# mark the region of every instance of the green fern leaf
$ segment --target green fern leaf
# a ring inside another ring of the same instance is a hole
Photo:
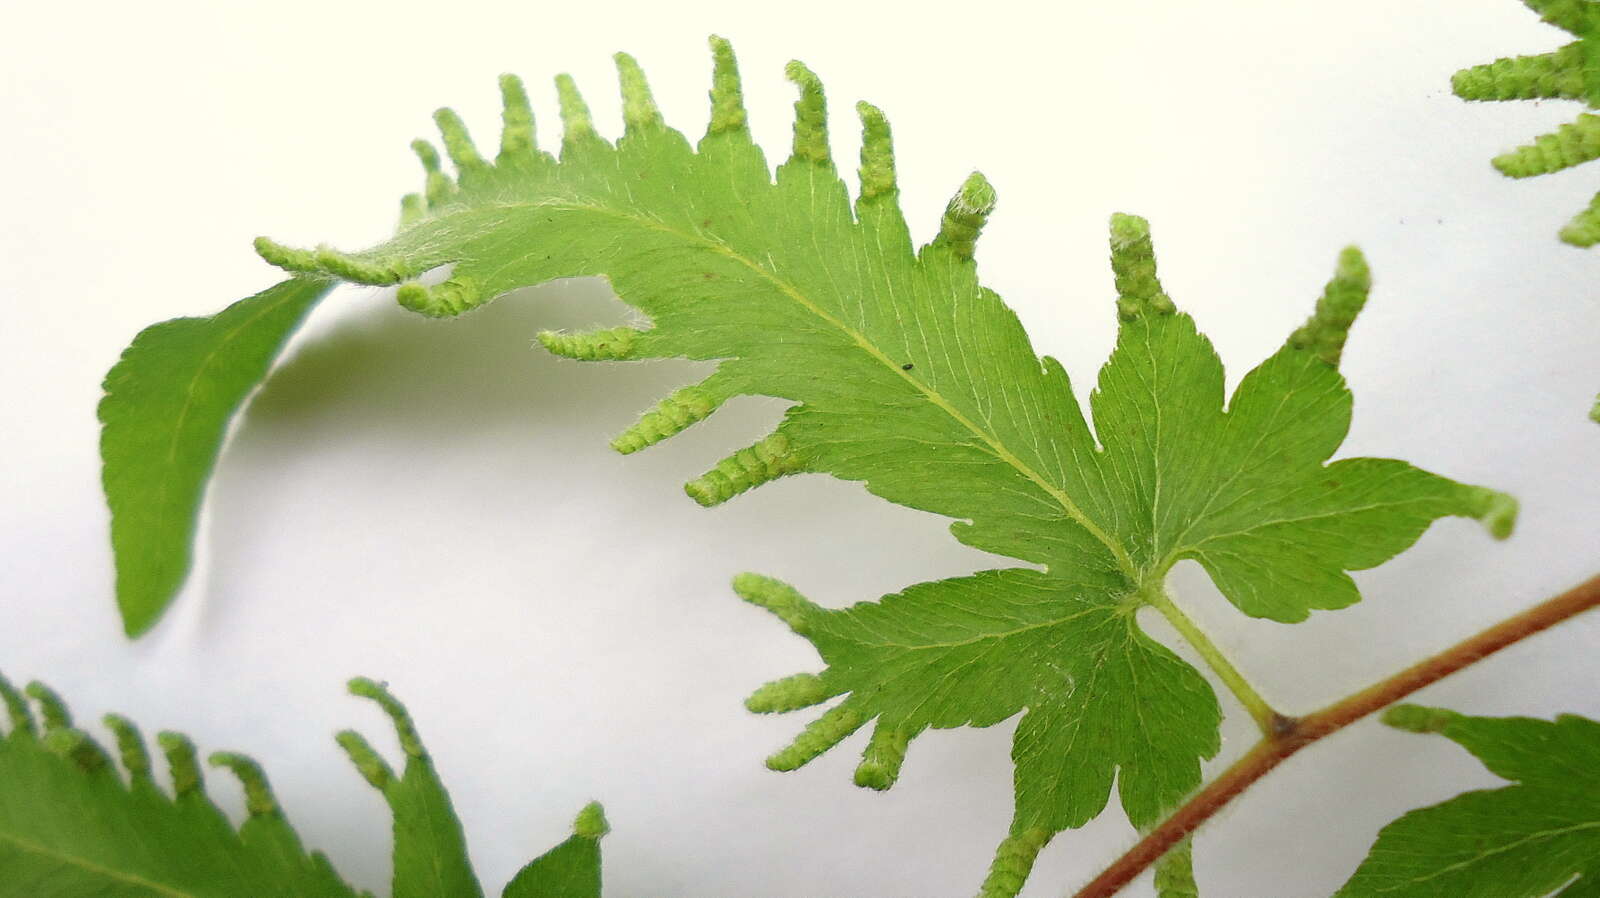
[[[1392,708],[1383,719],[1393,727],[1420,733],[1438,733],[1460,744],[1494,773],[1514,784],[1497,789],[1468,792],[1434,806],[1412,811],[1385,827],[1365,860],[1334,898],[1535,898],[1555,894],[1557,898],[1589,898],[1600,893],[1600,723],[1571,714],[1550,721],[1521,717],[1495,718],[1467,716],[1441,709],[1405,705]]]
[[[591,803],[580,812],[574,823],[573,835],[523,868],[506,887],[502,898],[599,898],[601,891],[599,839],[610,830],[601,807],[598,803]]]
[[[1451,81],[1456,95],[1468,100],[1568,99],[1586,103],[1591,108],[1600,109],[1600,3],[1595,0],[1522,0],[1547,23],[1571,33],[1576,40],[1555,51],[1538,55],[1504,58],[1456,72]],[[1559,171],[1600,157],[1600,116],[1584,113],[1571,123],[1493,160],[1494,167],[1505,175],[1520,178]],[[1585,248],[1600,242],[1600,193],[1559,232],[1562,241]]]
[[[713,375],[668,397],[612,443],[633,453],[704,419],[732,395],[761,394],[794,402],[774,434],[729,456],[685,489],[707,506],[789,473],[831,473],[897,503],[958,519],[951,529],[964,544],[1038,565],[930,583],[838,612],[820,609],[780,582],[745,574],[735,588],[814,642],[828,669],[763,686],[748,702],[755,711],[789,711],[848,695],[767,763],[778,770],[799,767],[875,718],[857,783],[881,790],[894,782],[910,741],[928,727],[988,726],[1024,711],[1015,740],[1017,814],[986,885],[986,894],[1014,895],[1043,844],[1101,812],[1116,777],[1123,807],[1136,826],[1150,825],[1200,782],[1200,761],[1217,753],[1220,710],[1206,679],[1139,629],[1133,614],[1147,603],[1175,614],[1160,585],[1177,560],[1198,560],[1241,612],[1290,623],[1359,600],[1348,571],[1374,567],[1406,548],[1439,516],[1474,516],[1504,537],[1516,513],[1510,498],[1380,458],[1326,462],[1346,435],[1352,399],[1335,366],[1370,280],[1360,253],[1348,249],[1313,316],[1277,353],[1245,377],[1225,411],[1222,367],[1209,343],[1161,289],[1144,220],[1118,215],[1111,225],[1121,333],[1091,401],[1093,433],[1059,363],[1037,357],[1014,314],[977,280],[973,252],[996,195],[975,173],[948,204],[936,239],[915,251],[898,205],[889,124],[878,108],[862,103],[861,192],[853,204],[830,156],[822,84],[800,63],[787,70],[798,87],[792,155],[772,174],[749,134],[732,51],[715,37],[711,127],[696,147],[663,123],[635,62],[619,54],[626,132],[615,145],[600,138],[571,79],[558,78],[564,127],[560,160],[538,150],[521,82],[502,78],[506,126],[495,162],[484,160],[448,109],[436,116],[459,180],[446,177],[431,146],[418,142],[428,189],[405,200],[406,223],[394,238],[366,252],[294,249],[261,238],[260,255],[291,272],[399,286],[399,302],[425,315],[458,315],[514,288],[564,277],[602,274],[651,326],[540,337],[551,352],[587,361],[680,357],[721,361]],[[415,278],[448,264],[450,277],[430,287]]]
[[[789,473],[818,472],[858,481],[885,499],[959,519],[951,528],[961,542],[1046,568],[997,570],[920,586],[839,612],[820,609],[780,582],[745,574],[734,586],[814,642],[828,669],[763,686],[748,702],[755,711],[787,711],[848,695],[767,762],[776,769],[795,769],[876,719],[856,782],[879,790],[893,784],[910,741],[928,727],[988,726],[1026,710],[1015,739],[1017,814],[985,887],[986,894],[1014,895],[1043,844],[1101,812],[1116,776],[1123,806],[1136,826],[1149,825],[1199,783],[1201,760],[1217,753],[1220,710],[1205,678],[1139,629],[1133,613],[1147,603],[1170,609],[1160,582],[1179,559],[1199,560],[1229,600],[1249,615],[1291,622],[1360,598],[1346,571],[1374,567],[1410,545],[1438,516],[1474,516],[1504,537],[1516,513],[1510,498],[1383,459],[1348,459],[1324,465],[1346,434],[1352,400],[1335,367],[1349,327],[1367,296],[1368,274],[1358,251],[1348,250],[1309,323],[1244,380],[1224,411],[1221,365],[1209,344],[1160,288],[1146,223],[1128,215],[1113,219],[1112,249],[1122,329],[1092,400],[1093,434],[1058,363],[1035,355],[1014,314],[977,282],[972,251],[996,196],[975,173],[950,202],[935,240],[915,252],[898,206],[889,128],[881,111],[862,103],[861,192],[853,205],[829,155],[822,84],[798,62],[788,72],[798,87],[792,156],[772,175],[747,130],[732,52],[716,38],[711,127],[696,149],[662,122],[636,63],[619,54],[626,132],[615,146],[599,138],[572,81],[558,78],[565,128],[560,161],[537,150],[525,94],[516,78],[502,79],[506,127],[495,163],[483,159],[452,112],[436,115],[460,182],[446,178],[431,147],[418,143],[429,187],[406,200],[407,222],[395,238],[363,253],[292,249],[262,238],[262,257],[293,272],[400,286],[401,304],[427,315],[458,315],[514,288],[563,277],[601,274],[652,326],[541,336],[550,351],[587,361],[677,357],[721,360],[709,379],[675,392],[612,443],[621,452],[637,451],[704,419],[732,395],[763,394],[795,402],[774,434],[724,460],[685,488],[707,506]],[[413,279],[446,264],[451,276],[429,288]]]
[[[157,739],[167,759],[174,794],[170,797],[156,785],[145,743],[132,722],[111,714],[103,722],[115,735],[126,782],[107,753],[88,733],[74,727],[65,705],[42,683],[27,687],[44,721],[41,729],[24,697],[0,676],[0,696],[7,708],[11,728],[0,740],[0,898],[41,898],[92,895],[122,898],[355,897],[358,893],[340,878],[321,852],[306,853],[257,764],[240,754],[212,753],[209,764],[233,771],[244,787],[248,817],[236,830],[207,795],[193,743],[179,733],[162,732]],[[360,678],[351,682],[351,692],[377,701],[393,719],[408,761],[400,777],[358,734],[346,730],[337,737],[363,775],[385,795],[393,811],[395,844],[392,895],[396,898],[465,898],[483,893],[468,863],[459,821],[405,710],[381,685]],[[576,836],[527,866],[504,892],[506,898],[599,896],[599,807],[593,804],[579,816]]]
[[[103,486],[111,511],[111,533],[116,566],[116,595],[125,630],[132,637],[146,632],[169,605],[190,569],[192,542],[203,490],[215,464],[228,424],[251,390],[260,383],[284,345],[309,312],[336,284],[329,278],[292,278],[207,318],[182,318],[153,325],[139,333],[104,380],[105,395],[99,406]]]

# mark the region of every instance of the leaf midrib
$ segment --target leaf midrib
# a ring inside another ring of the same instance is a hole
[[[1056,627],[1096,613],[1104,613],[1109,617],[1114,613],[1109,606],[1093,606],[1043,621],[1020,625],[1009,630],[988,632],[960,639],[945,641],[933,641],[917,644],[910,644],[889,640],[863,640],[859,644],[872,647],[900,649],[910,652],[956,649],[984,642],[1009,639],[1031,631]]]
[[[499,209],[560,209],[608,216],[625,221],[643,229],[657,231],[691,245],[695,244],[742,265],[771,284],[782,294],[849,338],[860,348],[894,374],[902,378],[934,405],[983,442],[996,457],[1034,483],[1062,507],[1069,517],[1092,535],[1110,551],[1124,574],[1135,585],[1143,580],[1125,547],[1085,513],[1066,492],[1049,481],[1007,448],[999,438],[970,419],[941,394],[906,371],[863,333],[842,321],[805,295],[796,286],[719,240],[682,231],[655,220],[606,206],[558,200],[550,202],[494,204]]]
[[[1393,891],[1411,884],[1428,881],[1458,870],[1473,866],[1488,858],[1514,850],[1528,843],[1555,838],[1577,832],[1593,829],[1600,829],[1600,821],[1589,821],[1572,825],[1530,833],[1510,842],[1479,852],[1471,857],[1439,869],[1423,876],[1411,877],[1390,887],[1378,889],[1383,892]]]
[[[83,858],[50,850],[44,846],[11,833],[0,832],[0,840],[16,845],[22,851],[46,858],[101,876],[110,881],[145,887],[159,894],[181,898],[200,898],[199,893],[178,890],[130,873],[126,873],[94,863]]]
[[[165,473],[160,482],[159,498],[156,504],[158,514],[157,531],[165,528],[166,497],[176,466],[178,447],[182,440],[185,426],[194,406],[197,392],[196,387],[209,372],[224,349],[263,318],[299,296],[291,291],[275,301],[265,304],[253,314],[226,332],[223,336],[203,358],[194,375],[185,388],[183,403],[178,412],[165,458]]]

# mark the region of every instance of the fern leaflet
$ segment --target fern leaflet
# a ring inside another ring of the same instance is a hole
[[[1412,732],[1441,734],[1467,749],[1493,773],[1513,782],[1501,788],[1468,792],[1431,807],[1409,812],[1383,829],[1367,858],[1334,898],[1538,898],[1553,894],[1558,898],[1586,898],[1600,893],[1600,723],[1572,714],[1554,719],[1473,717],[1446,710],[1403,704],[1385,713],[1385,723]]]
[[[191,548],[203,490],[213,468],[231,418],[262,379],[288,339],[336,282],[325,278],[292,278],[209,317],[176,319],[150,326],[139,333],[104,379],[105,395],[99,406],[103,486],[110,507],[118,605],[126,632],[135,637],[151,628],[179,590],[191,564]]]
[[[43,717],[42,729],[25,697],[0,677],[0,696],[7,708],[11,728],[0,739],[0,892],[6,898],[95,895],[135,898],[235,898],[242,895],[289,898],[371,898],[343,881],[320,852],[306,853],[257,763],[242,755],[222,751],[209,756],[210,765],[229,769],[244,785],[248,818],[236,829],[207,795],[194,744],[181,734],[163,731],[157,739],[167,761],[173,793],[170,797],[156,783],[146,745],[132,721],[110,714],[103,721],[114,735],[126,782],[104,748],[74,724],[66,707],[50,689],[36,682],[26,689]],[[467,898],[484,894],[468,862],[462,829],[407,711],[382,685],[360,677],[349,684],[352,693],[378,702],[394,722],[407,761],[400,775],[355,731],[342,731],[337,738],[364,777],[384,794],[393,811],[394,869],[391,894],[396,898]],[[579,814],[574,836],[526,866],[504,890],[504,898],[547,896],[598,898],[600,892],[598,839],[607,829],[597,803]]]
[[[1542,20],[1571,34],[1576,40],[1555,51],[1538,55],[1503,58],[1456,72],[1452,80],[1453,91],[1463,99],[1479,101],[1496,100],[1555,99],[1576,100],[1600,110],[1600,4],[1592,0],[1523,0]],[[1574,121],[1522,147],[1495,157],[1494,167],[1507,176],[1521,178],[1559,171],[1600,157],[1600,116],[1583,112]],[[1586,248],[1600,242],[1600,193],[1559,231],[1563,242]]]
[[[743,574],[734,587],[814,643],[827,669],[774,681],[749,699],[753,711],[789,711],[845,696],[767,763],[785,771],[803,765],[870,721],[876,721],[855,781],[878,790],[893,784],[911,740],[929,727],[988,726],[1025,711],[1014,742],[1016,816],[984,888],[987,895],[1014,895],[1049,838],[1100,813],[1116,778],[1122,806],[1136,827],[1149,826],[1200,782],[1200,761],[1217,753],[1220,708],[1205,678],[1139,628],[1134,612],[1150,604],[1190,634],[1161,582],[1178,560],[1196,559],[1244,614],[1292,623],[1360,599],[1347,572],[1376,566],[1412,544],[1437,517],[1477,517],[1498,537],[1509,533],[1516,509],[1509,497],[1381,458],[1329,460],[1347,431],[1352,399],[1336,367],[1349,328],[1366,298],[1370,278],[1360,252],[1346,249],[1315,312],[1278,352],[1247,375],[1224,408],[1222,368],[1214,350],[1161,288],[1146,222],[1115,215],[1111,243],[1121,330],[1085,416],[1059,363],[1036,356],[1015,315],[976,279],[974,245],[996,201],[992,187],[975,173],[948,204],[936,239],[916,250],[899,209],[889,125],[881,110],[862,103],[861,193],[852,202],[830,156],[825,97],[818,77],[796,62],[787,71],[799,88],[791,156],[773,174],[749,135],[732,49],[715,37],[711,127],[696,147],[664,124],[635,61],[618,54],[626,131],[615,145],[600,138],[571,79],[558,78],[564,128],[560,160],[537,149],[528,100],[517,78],[502,78],[505,126],[496,160],[486,161],[450,110],[435,116],[458,178],[447,177],[432,146],[418,142],[427,189],[406,199],[397,236],[363,253],[256,242],[261,256],[292,273],[398,286],[399,302],[427,316],[460,315],[514,288],[564,277],[602,275],[651,325],[540,337],[551,352],[587,361],[680,357],[720,361],[715,374],[668,397],[612,443],[633,453],[706,418],[733,395],[771,395],[794,403],[772,435],[727,457],[685,488],[698,503],[712,506],[777,477],[812,471],[851,480],[893,502],[951,517],[962,543],[1035,564],[914,586],[896,595],[833,612],[775,580]],[[417,277],[450,265],[444,282],[425,287]],[[1186,876],[1180,856],[1168,875],[1176,889]]]

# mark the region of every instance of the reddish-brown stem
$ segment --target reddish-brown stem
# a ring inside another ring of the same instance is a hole
[[[1304,717],[1275,719],[1272,732],[1203,788],[1076,894],[1073,898],[1109,898],[1230,801],[1300,749],[1495,652],[1600,604],[1600,575],[1572,589],[1505,620],[1409,668]]]

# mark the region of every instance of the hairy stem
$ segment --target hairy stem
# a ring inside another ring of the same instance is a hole
[[[1158,584],[1145,591],[1145,597],[1198,653],[1205,662],[1230,690],[1255,721],[1263,734],[1269,737],[1280,729],[1285,718],[1269,704],[1231,662],[1221,650],[1171,599],[1164,589]]]
[[[1408,695],[1517,642],[1600,604],[1600,575],[1490,627],[1444,651],[1302,718],[1283,718],[1253,748],[1193,796],[1076,894],[1073,898],[1109,898],[1239,794],[1299,750]]]

